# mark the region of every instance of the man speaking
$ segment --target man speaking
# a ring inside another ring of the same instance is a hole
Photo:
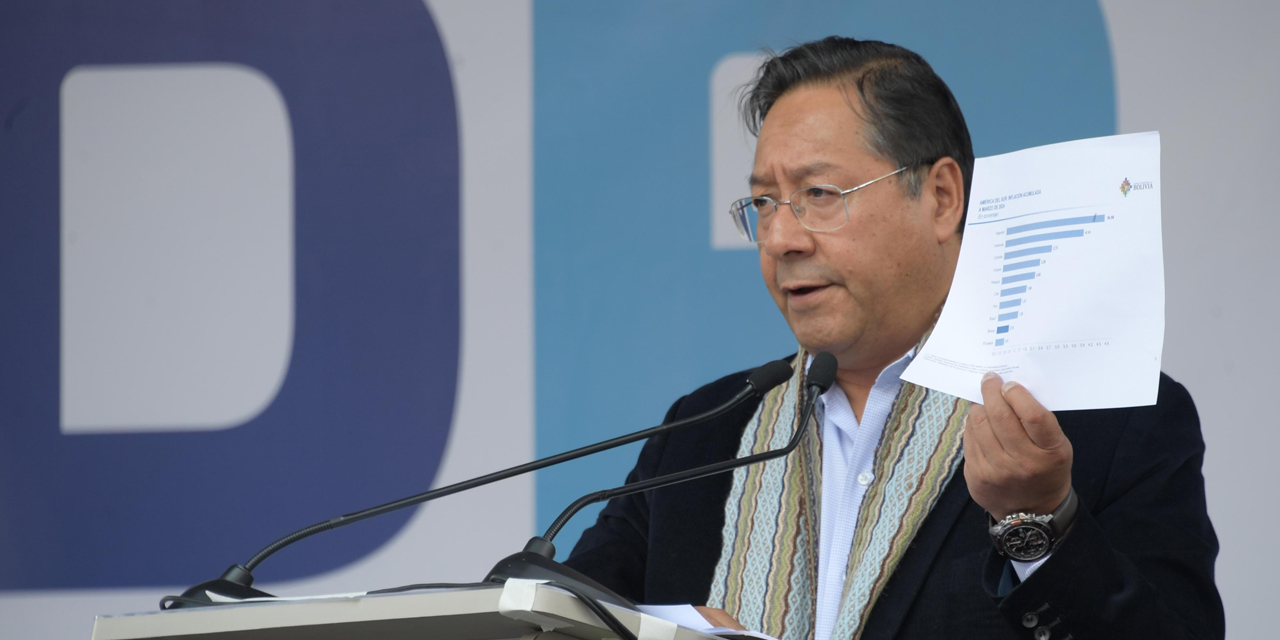
[[[795,431],[805,366],[812,354],[828,351],[839,359],[837,382],[822,396],[813,437],[786,458],[666,489],[611,500],[566,562],[628,598],[647,603],[705,603],[712,622],[742,625],[787,640],[873,638],[1222,638],[1225,623],[1212,572],[1218,544],[1206,511],[1201,466],[1204,448],[1194,406],[1185,388],[1163,374],[1154,407],[1050,413],[1023,387],[987,374],[981,406],[900,380],[900,375],[926,339],[945,301],[958,258],[974,158],[964,119],[948,87],[918,55],[891,44],[834,37],[793,48],[766,61],[744,97],[744,117],[759,139],[747,196],[730,207],[741,234],[757,243],[765,285],[799,342],[794,378],[761,400],[705,426],[655,437],[645,445],[628,483],[778,447]],[[673,404],[668,422],[718,406],[743,386],[745,371],[706,385]],[[1033,519],[1040,538],[1026,534]]]

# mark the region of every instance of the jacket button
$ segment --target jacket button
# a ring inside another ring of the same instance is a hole
[[[1024,615],[1021,621],[1023,626],[1029,629],[1037,626],[1039,619],[1037,614],[1033,612],[1029,612]]]
[[[1034,635],[1035,640],[1047,640],[1051,637],[1051,633],[1050,629],[1046,626],[1043,626],[1036,628],[1033,635]]]

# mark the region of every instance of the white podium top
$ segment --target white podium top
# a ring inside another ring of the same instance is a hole
[[[613,635],[593,613],[574,596],[557,588],[538,584],[527,612],[501,613],[499,603],[503,593],[503,585],[305,600],[259,602],[97,617],[92,640],[131,640],[173,638],[187,640],[332,640],[354,638],[469,640],[496,640],[543,632],[545,626],[555,628],[539,638],[573,638],[596,640]],[[717,638],[645,616],[646,636],[668,640],[713,640]],[[641,613],[607,605],[623,625],[641,635]]]

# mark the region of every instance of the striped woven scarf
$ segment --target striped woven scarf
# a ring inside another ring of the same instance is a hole
[[[708,605],[726,610],[745,626],[784,640],[812,639],[815,614],[822,452],[816,415],[808,426],[815,431],[789,456],[736,470],[726,506],[722,551],[713,580]],[[873,467],[874,479],[862,502],[849,555],[841,604],[832,635],[833,640],[859,639],[871,609],[908,546],[962,459],[962,426],[969,402],[904,381],[877,446]],[[784,446],[797,426],[807,353],[801,350],[793,364],[795,373],[790,381],[768,393],[742,436],[738,457]]]

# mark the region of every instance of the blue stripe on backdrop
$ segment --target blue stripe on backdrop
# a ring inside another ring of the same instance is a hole
[[[672,401],[707,381],[791,352],[795,344],[760,281],[756,257],[751,251],[712,251],[707,217],[709,172],[709,80],[714,64],[727,54],[783,47],[835,33],[898,43],[920,52],[949,84],[966,114],[978,156],[1055,142],[1115,133],[1114,91],[1109,46],[1102,15],[1096,3],[949,3],[936,0],[911,4],[834,1],[751,2],[720,0],[694,3],[536,2],[534,13],[535,307],[537,454],[545,455],[658,422]],[[567,503],[583,493],[622,482],[638,451],[636,446],[539,473],[538,528],[544,528]],[[588,510],[571,522],[558,541],[562,558],[597,511]]]

